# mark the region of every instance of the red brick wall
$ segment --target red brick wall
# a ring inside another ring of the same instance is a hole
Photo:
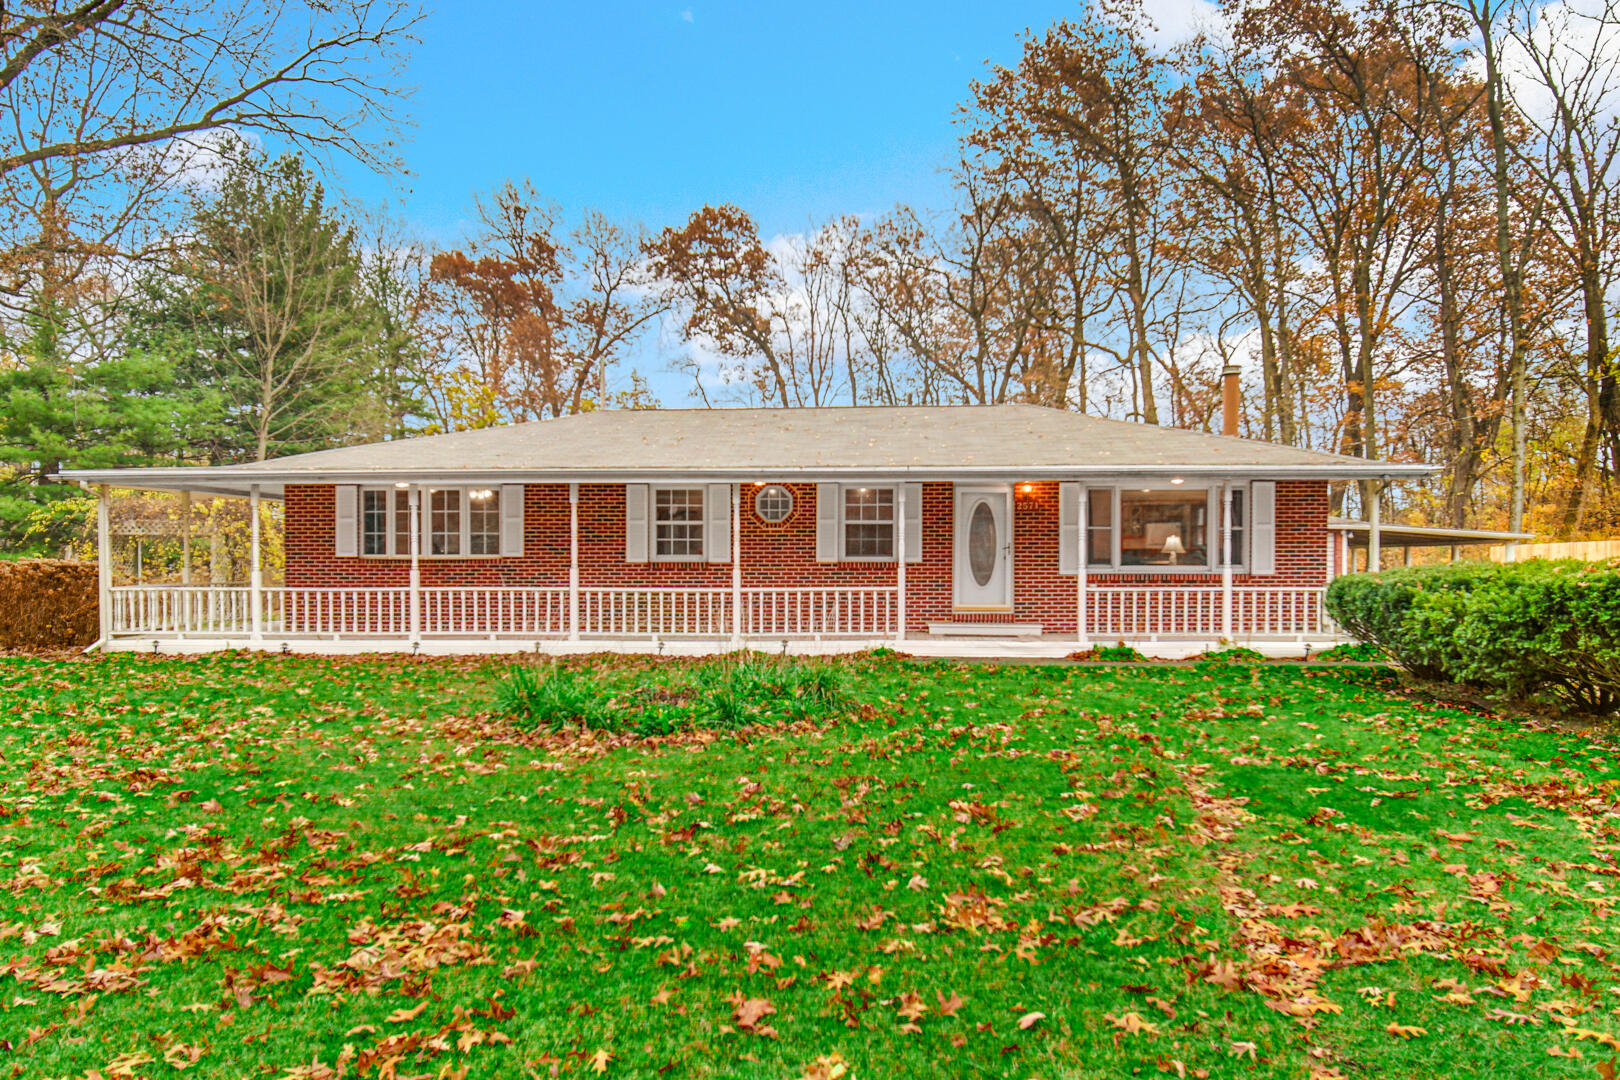
[[[1053,633],[1074,633],[1075,578],[1059,574],[1058,483],[1040,482],[1014,488],[1014,609],[1012,613],[952,613],[953,484],[923,484],[923,560],[908,565],[908,628],[920,632],[928,621],[1037,622]],[[893,585],[895,563],[818,563],[815,558],[816,484],[788,484],[794,495],[794,510],[783,523],[766,523],[753,512],[753,485],[744,485],[741,539],[743,587]],[[528,485],[525,500],[525,552],[524,556],[421,560],[423,586],[566,586],[568,578],[569,510],[566,484]],[[334,500],[331,486],[287,485],[285,500],[286,583],[290,587],[402,587],[408,583],[409,558],[337,557],[334,553]],[[731,585],[730,563],[624,562],[624,490],[622,485],[584,484],[580,490],[580,580],[582,586],[671,586],[725,588]],[[1325,482],[1282,481],[1277,490],[1276,574],[1267,577],[1235,576],[1236,584],[1309,587],[1326,582],[1328,494]],[[1219,574],[1154,575],[1090,572],[1093,585],[1207,586],[1220,582]]]

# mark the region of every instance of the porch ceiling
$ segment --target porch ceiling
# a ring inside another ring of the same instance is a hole
[[[657,480],[1022,480],[1094,477],[1287,477],[1339,480],[1426,475],[1436,470],[1428,465],[1381,462],[1193,431],[1106,419],[1031,405],[603,411],[540,422],[348,447],[241,465],[214,467],[63,471],[65,479],[137,488],[243,494],[256,483],[264,496],[279,497],[286,483],[499,482],[620,482]]]

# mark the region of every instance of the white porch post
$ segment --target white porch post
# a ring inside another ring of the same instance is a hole
[[[579,486],[577,481],[569,484],[570,522],[570,543],[568,633],[569,640],[578,641],[580,632],[579,621],[579,592],[580,588],[579,565],[578,510]]]
[[[1369,483],[1370,495],[1368,510],[1368,521],[1369,525],[1367,567],[1367,572],[1377,572],[1381,567],[1381,496],[1383,483],[1382,478]]]
[[[104,647],[111,636],[113,623],[111,606],[112,566],[109,491],[107,484],[97,486],[97,552],[98,574],[98,605],[100,644]]]
[[[408,501],[410,528],[410,559],[408,583],[408,623],[409,639],[413,645],[420,642],[422,621],[420,561],[422,536],[421,489],[413,484],[409,490]]]
[[[897,622],[896,641],[904,641],[907,633],[907,593],[906,526],[907,508],[905,502],[907,484],[901,482],[895,486],[895,508],[897,572],[897,587],[896,614]]]
[[[1222,638],[1230,642],[1233,638],[1233,586],[1232,563],[1232,487],[1228,482],[1222,484],[1221,503],[1221,538],[1220,545],[1222,564]]]
[[[192,493],[187,490],[181,492],[180,502],[181,514],[182,562],[181,571],[181,584],[190,585],[192,581],[192,558],[191,529]]]
[[[1079,483],[1077,495],[1078,541],[1076,588],[1077,643],[1082,651],[1090,646],[1087,590],[1088,586],[1089,524],[1089,497],[1088,490],[1084,483]]]
[[[731,508],[732,514],[731,533],[732,551],[731,592],[731,640],[734,648],[741,646],[742,634],[743,601],[741,571],[741,482],[731,485]]]
[[[262,641],[264,618],[260,513],[261,493],[259,484],[252,484],[249,489],[250,525],[250,581],[249,585],[250,641],[256,644]]]

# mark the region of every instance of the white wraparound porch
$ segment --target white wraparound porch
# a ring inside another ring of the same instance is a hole
[[[1286,652],[1331,644],[1341,636],[1322,606],[1322,588],[1231,586],[1089,586],[1081,603],[1087,634],[1071,633],[949,635],[900,630],[901,608],[897,587],[755,588],[634,588],[552,587],[296,588],[241,585],[141,585],[110,588],[107,648],[182,651],[241,646],[298,651],[412,650],[434,652],[535,650],[564,652],[600,649],[700,652],[739,648],[833,653],[877,646],[951,655],[1065,654],[1090,643],[1132,642],[1145,651],[1171,655],[1200,651],[1224,641]]]

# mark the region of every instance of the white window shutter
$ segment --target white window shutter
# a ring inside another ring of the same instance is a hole
[[[353,485],[338,485],[335,489],[335,555],[341,557],[352,557],[358,555],[358,488]]]
[[[1276,503],[1276,483],[1272,481],[1255,481],[1250,486],[1248,531],[1250,547],[1249,573],[1255,575],[1275,575]],[[1236,553],[1239,559],[1242,553]]]
[[[1076,482],[1064,482],[1059,485],[1060,550],[1059,571],[1060,575],[1077,575],[1079,571],[1080,525],[1080,510],[1084,492],[1082,485]]]
[[[625,489],[625,536],[626,562],[637,563],[648,561],[649,534],[648,517],[649,487],[645,484],[626,484]]]
[[[819,483],[816,490],[817,512],[816,557],[818,562],[838,562],[840,553],[839,532],[841,491],[838,483]]]
[[[732,533],[731,484],[709,484],[707,488],[705,507],[705,525],[704,548],[706,560],[711,563],[729,563],[732,556]]]
[[[524,552],[524,485],[510,484],[501,486],[499,490],[499,502],[501,522],[500,543],[501,556],[521,556]]]
[[[906,483],[904,489],[905,562],[920,562],[922,558],[922,483]]]

